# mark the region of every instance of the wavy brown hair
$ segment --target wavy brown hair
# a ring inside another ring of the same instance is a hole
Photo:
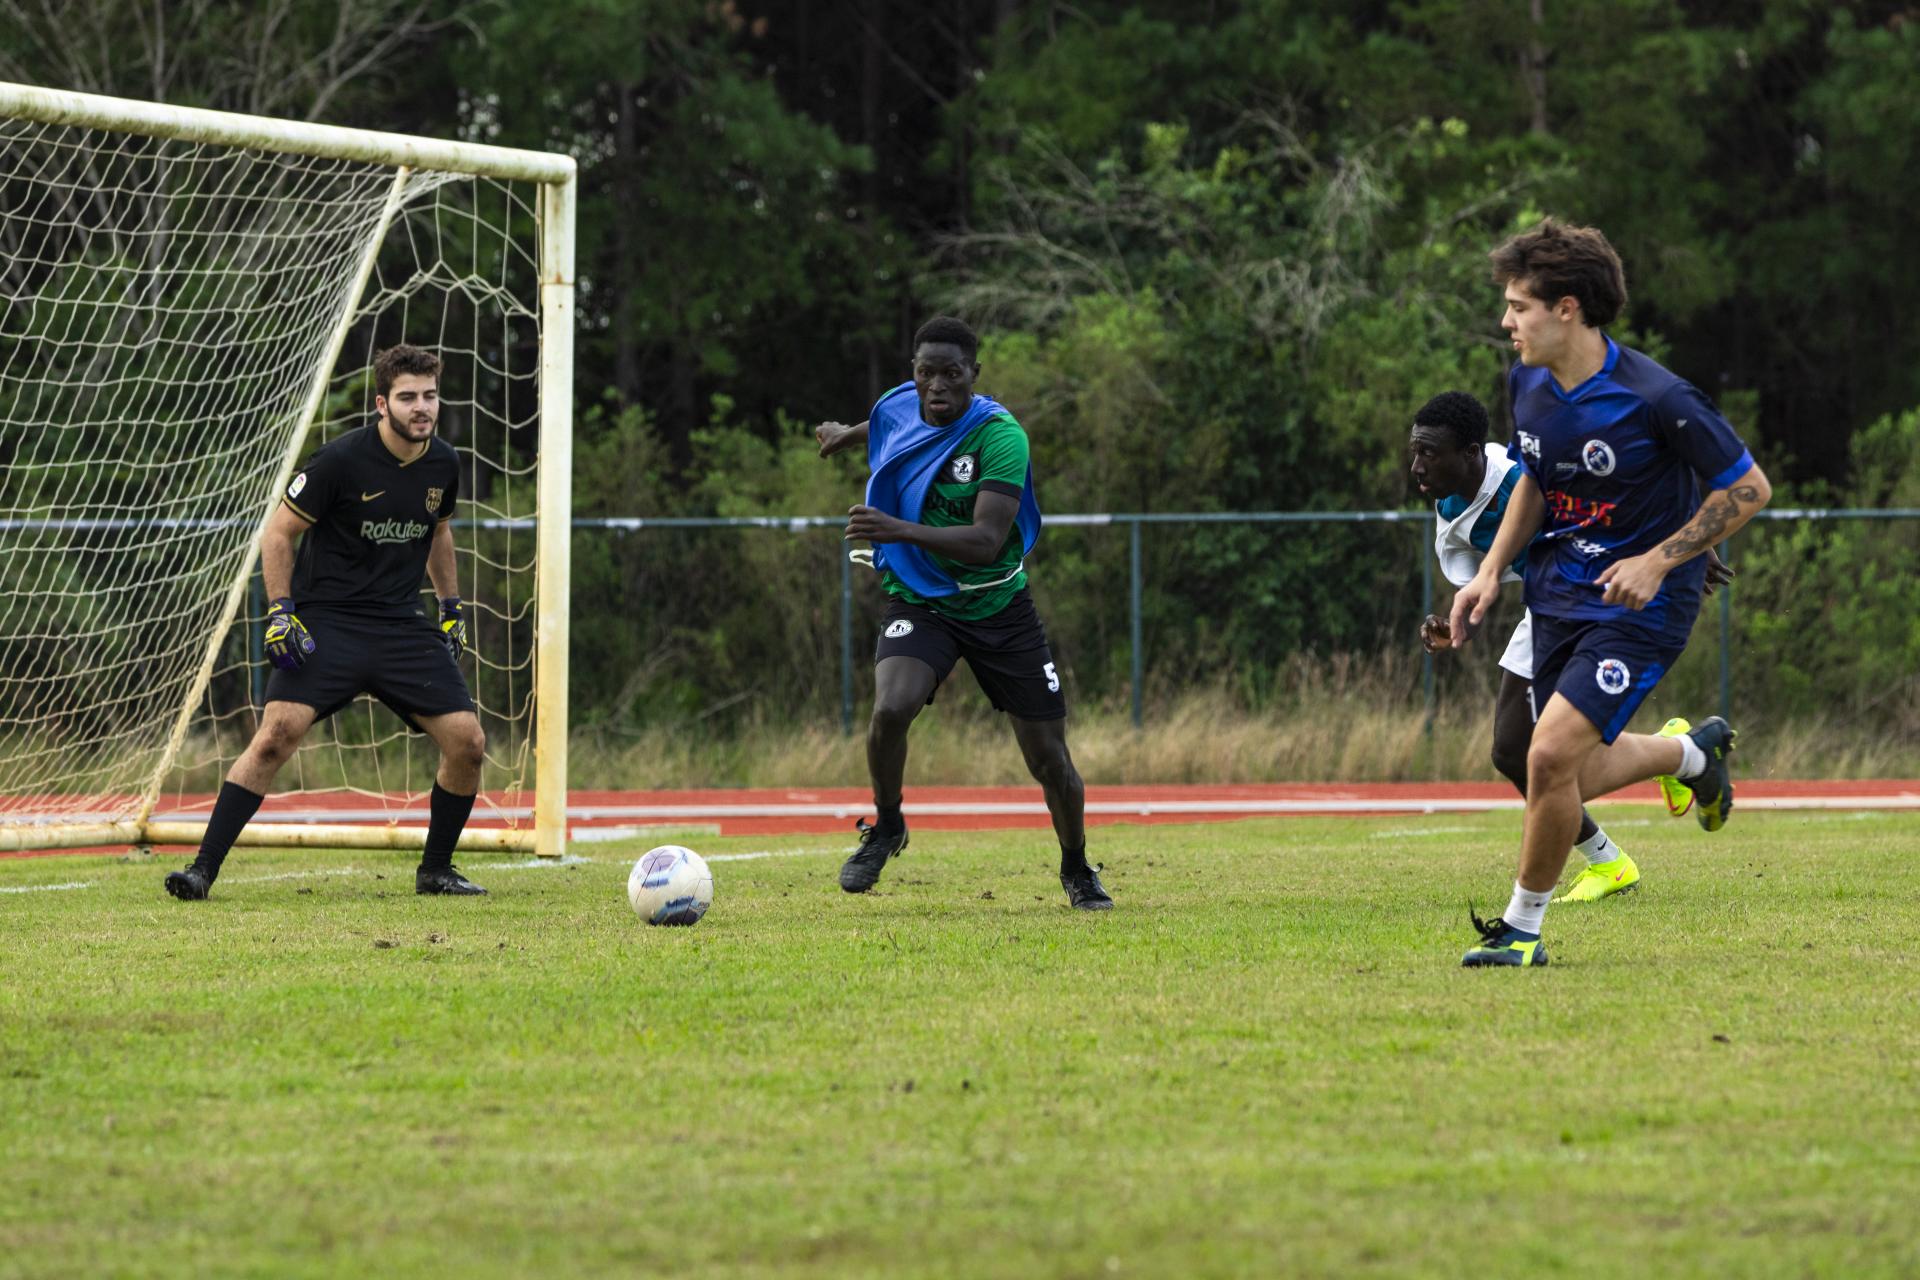
[[[1603,233],[1596,228],[1569,225],[1549,217],[1530,230],[1514,236],[1489,254],[1495,284],[1503,286],[1517,280],[1527,291],[1550,305],[1569,295],[1579,302],[1585,323],[1596,329],[1610,324],[1624,308],[1628,297],[1621,260]]]

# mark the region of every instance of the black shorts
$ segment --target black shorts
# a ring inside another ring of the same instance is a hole
[[[1533,619],[1534,675],[1531,691],[1535,721],[1555,692],[1563,696],[1599,730],[1603,743],[1612,744],[1635,712],[1685,649],[1685,641],[1672,642],[1656,631],[1621,621],[1566,619],[1535,614]]]
[[[295,702],[314,707],[318,721],[342,709],[362,693],[371,693],[416,731],[418,718],[476,710],[463,676],[437,626],[423,615],[371,618],[332,613],[296,614],[314,638],[315,650],[297,670],[274,669],[267,686],[266,700]]]
[[[1023,720],[1042,721],[1062,718],[1067,714],[1064,698],[1043,625],[1024,587],[994,616],[972,621],[953,619],[931,608],[890,597],[877,646],[875,663],[897,655],[918,658],[933,669],[938,682],[944,682],[958,660],[964,657],[994,708]]]

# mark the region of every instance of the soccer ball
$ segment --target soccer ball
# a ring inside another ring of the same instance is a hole
[[[692,850],[680,846],[668,845],[650,850],[637,861],[629,876],[628,893],[633,910],[648,924],[691,926],[702,918],[712,904],[713,877],[706,861]]]

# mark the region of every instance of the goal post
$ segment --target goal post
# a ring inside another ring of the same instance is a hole
[[[564,850],[576,162],[567,156],[0,84],[0,850],[197,842],[220,779],[257,724],[266,675],[257,637],[264,609],[256,571],[259,535],[298,463],[326,439],[371,420],[373,351],[404,340],[442,355],[442,431],[461,456],[457,557],[473,644],[463,664],[489,738],[481,801],[460,847],[558,855]],[[243,843],[358,848],[419,848],[436,752],[365,698],[311,733]]]

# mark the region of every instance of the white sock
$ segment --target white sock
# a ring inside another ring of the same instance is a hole
[[[1689,735],[1680,735],[1675,739],[1680,745],[1683,753],[1681,764],[1673,776],[1682,780],[1697,778],[1707,770],[1708,762],[1702,749]]]
[[[1595,834],[1586,841],[1576,843],[1574,849],[1583,855],[1589,866],[1611,861],[1622,855],[1620,849],[1611,842],[1603,829],[1596,829]]]
[[[1527,890],[1516,881],[1508,907],[1501,917],[1510,928],[1537,935],[1540,933],[1546,909],[1553,895],[1553,890],[1537,892]]]

